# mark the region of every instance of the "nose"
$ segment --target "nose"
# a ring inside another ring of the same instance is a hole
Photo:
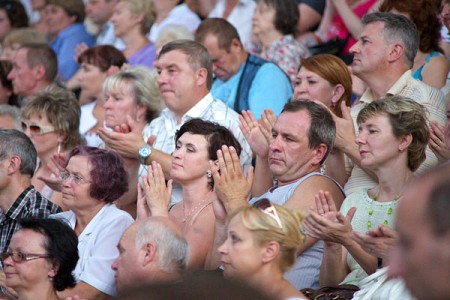
[[[269,149],[272,151],[278,151],[280,150],[280,146],[279,135],[277,137],[273,138],[272,139],[272,140],[269,145]]]
[[[111,108],[111,104],[112,102],[111,97],[107,96],[109,97],[105,97],[104,101],[103,106],[106,110],[108,107],[109,109]]]
[[[357,42],[352,46],[351,47],[349,50],[350,53],[354,54],[359,52],[359,43],[360,43],[358,39]]]
[[[13,261],[11,256],[8,256],[7,258],[3,260],[3,264],[6,266],[12,266],[14,262]]]
[[[179,159],[182,157],[182,153],[181,148],[177,148],[179,149],[175,149],[172,154],[172,158],[176,158]]]
[[[228,239],[223,243],[223,244],[218,247],[218,249],[217,249],[220,254],[226,254],[227,252],[227,250],[226,243]]]
[[[112,270],[117,271],[118,263],[120,257],[121,256],[117,257],[111,265]]]
[[[366,137],[365,135],[361,130],[355,140],[355,143],[359,145],[365,144],[366,142]]]

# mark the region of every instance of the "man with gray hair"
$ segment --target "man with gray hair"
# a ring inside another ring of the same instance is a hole
[[[122,293],[126,290],[139,285],[174,282],[180,279],[188,263],[189,251],[187,242],[178,229],[167,218],[157,217],[149,217],[148,219],[131,225],[124,233],[118,245],[119,255],[112,265],[112,269],[116,271],[116,283],[118,291]]]
[[[363,188],[370,188],[376,185],[376,177],[360,167],[360,154],[355,139],[357,132],[356,118],[360,110],[367,104],[389,95],[399,95],[408,97],[424,106],[428,113],[428,121],[437,123],[444,127],[446,119],[445,113],[446,109],[445,101],[442,92],[422,82],[411,77],[411,70],[419,45],[419,37],[414,23],[404,16],[392,13],[376,12],[362,17],[363,29],[355,45],[350,48],[350,52],[355,56],[351,65],[353,73],[361,79],[367,85],[367,89],[360,98],[358,103],[350,109],[342,105],[343,118],[335,117],[337,134],[336,135],[335,149],[327,161],[327,172],[345,186],[345,191],[347,195]],[[418,169],[419,173],[437,164],[437,159],[428,146],[425,161]],[[346,166],[343,165],[342,152],[349,158]]]
[[[17,130],[0,130],[0,253],[7,252],[12,235],[19,229],[18,221],[25,218],[35,217],[40,218],[45,218],[52,214],[61,212],[60,207],[43,197],[31,184],[31,179],[36,168],[37,153],[30,139],[23,133]],[[0,286],[5,293],[5,290],[3,271],[0,271]],[[2,264],[0,269],[3,270]]]

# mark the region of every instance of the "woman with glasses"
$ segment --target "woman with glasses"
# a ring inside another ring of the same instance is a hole
[[[295,262],[298,249],[306,239],[301,229],[303,225],[303,214],[272,203],[266,199],[261,199],[252,206],[244,206],[231,213],[228,217],[227,234],[225,242],[218,248],[221,258],[221,263],[225,277],[233,280],[242,281],[257,289],[270,298],[279,300],[292,299],[307,299],[304,295],[286,280],[283,275]]]
[[[178,228],[182,231],[189,245],[190,250],[188,268],[191,270],[205,267],[206,258],[213,241],[215,218],[212,206],[212,202],[215,195],[213,190],[214,184],[208,161],[217,161],[217,152],[223,144],[234,147],[239,156],[241,147],[238,141],[228,129],[215,123],[198,119],[193,119],[183,124],[175,135],[176,147],[172,155],[169,188],[167,192],[163,173],[160,165],[154,162],[149,169],[148,176],[143,178],[142,189],[138,193],[138,218],[144,218],[149,215],[166,217],[173,221]],[[182,187],[182,201],[170,207],[170,195],[172,180]]]
[[[65,208],[61,201],[61,193],[55,192],[40,179],[54,176],[50,167],[52,165],[51,158],[52,154],[70,151],[74,147],[78,145],[85,144],[79,133],[80,108],[77,100],[72,92],[59,88],[48,88],[39,93],[22,108],[22,127],[23,131],[31,140],[37,151],[39,160],[38,166],[32,179],[33,186],[45,197],[63,208]]]
[[[28,300],[35,299],[58,300],[57,292],[75,286],[75,279],[72,274],[78,260],[77,238],[73,230],[66,224],[60,220],[52,219],[27,219],[20,221],[21,229],[13,235],[8,251],[2,254],[2,261],[4,269],[6,285],[17,293],[18,300]]]
[[[117,247],[119,241],[123,233],[134,221],[130,215],[124,211],[117,208],[113,202],[124,194],[128,190],[127,177],[122,158],[114,151],[85,146],[80,146],[73,149],[68,156],[68,164],[60,175],[62,182],[62,203],[70,210],[53,216],[65,220],[75,232],[78,237],[78,251],[80,258],[74,272],[77,283],[75,287],[59,293],[59,297],[63,299],[70,296],[79,295],[81,299],[102,299],[108,295],[114,297],[116,293],[114,273],[110,266],[119,254]]]

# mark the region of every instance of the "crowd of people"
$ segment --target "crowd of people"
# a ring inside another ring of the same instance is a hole
[[[441,0],[51,0],[3,0],[0,9],[0,299],[34,300],[144,299],[157,294],[165,299],[225,298],[294,300],[301,299],[450,299],[450,259],[450,0]]]

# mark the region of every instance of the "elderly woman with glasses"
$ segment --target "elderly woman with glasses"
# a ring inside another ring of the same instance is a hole
[[[75,279],[72,274],[78,260],[77,238],[73,230],[66,224],[60,220],[52,219],[30,219],[20,221],[21,229],[14,234],[11,240],[10,246],[8,251],[2,254],[2,262],[4,266],[6,285],[14,290],[17,294],[19,300],[38,299],[56,300],[59,299],[57,292],[75,286]]]
[[[224,276],[229,279],[242,281],[259,290],[271,299],[283,300],[288,299],[308,299],[283,277],[285,271],[293,265],[297,256],[297,251],[306,239],[301,230],[303,223],[303,214],[272,203],[266,199],[261,199],[252,206],[244,206],[231,213],[228,217],[227,234],[225,242],[218,248],[221,258],[221,263],[224,270]]]
[[[64,219],[75,232],[79,239],[78,250],[80,258],[74,272],[77,283],[75,287],[59,293],[59,297],[63,299],[71,296],[78,295],[83,299],[102,299],[116,294],[114,275],[111,265],[119,254],[117,247],[119,240],[123,233],[133,222],[132,217],[124,211],[119,209],[112,203],[128,190],[127,177],[122,158],[115,152],[108,150],[85,146],[81,146],[73,149],[68,156],[68,164],[60,175],[62,182],[62,203],[71,210],[53,216]]]
[[[35,97],[22,108],[22,130],[31,140],[37,151],[39,160],[38,166],[32,179],[33,186],[45,197],[55,203],[64,208],[61,202],[61,193],[55,192],[40,179],[54,176],[50,167],[52,154],[69,151],[76,146],[84,143],[79,133],[80,108],[75,96],[72,92],[59,88],[49,88],[39,93]]]

